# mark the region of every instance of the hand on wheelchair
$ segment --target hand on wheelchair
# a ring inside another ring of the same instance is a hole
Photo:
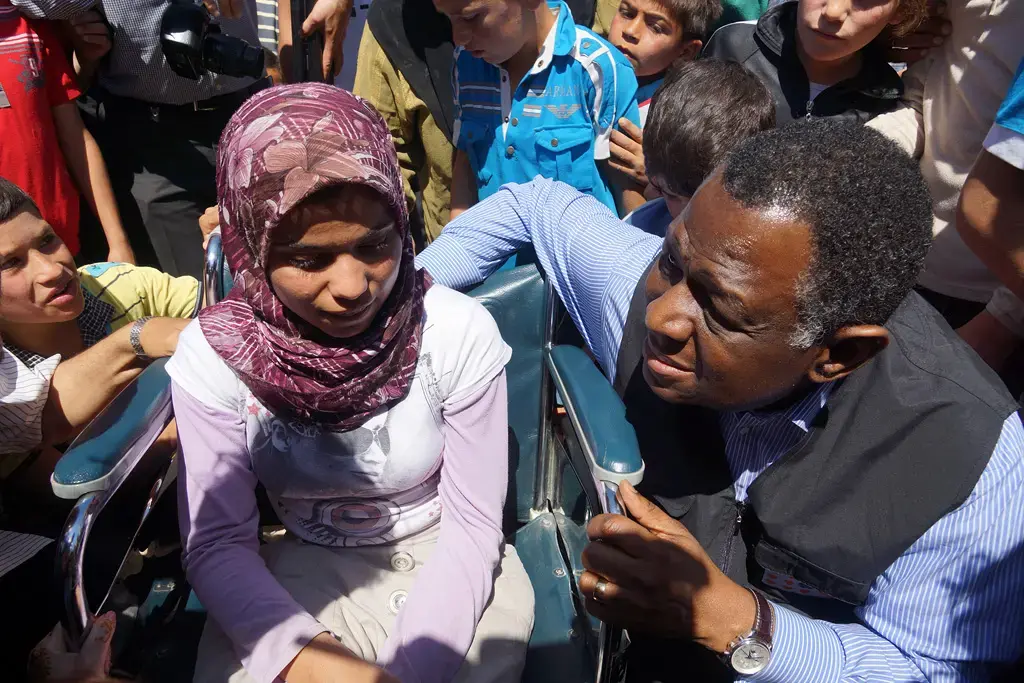
[[[626,481],[619,488],[622,501],[630,516],[603,514],[592,519],[587,530],[591,542],[583,552],[584,573],[578,582],[589,612],[608,624],[665,638],[692,639],[716,652],[724,652],[735,638],[750,631],[755,620],[755,602],[749,591],[732,581],[720,570],[686,528],[642,496]]]
[[[33,649],[29,657],[28,672],[28,680],[34,683],[99,683],[108,679],[111,663],[111,644],[116,623],[114,612],[108,612],[94,621],[78,652],[71,652],[67,646],[65,633],[59,624]]]

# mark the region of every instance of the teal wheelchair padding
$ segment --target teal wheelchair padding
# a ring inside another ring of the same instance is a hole
[[[592,683],[594,678],[594,657],[587,647],[589,620],[577,615],[573,594],[574,580],[571,567],[566,566],[559,548],[558,526],[552,513],[544,513],[519,529],[514,536],[514,545],[532,583],[535,595],[535,619],[533,632],[530,640],[522,679],[523,683]]]
[[[510,466],[515,468],[514,482],[516,518],[522,523],[530,520],[539,438],[542,366],[545,337],[545,312],[546,288],[543,279],[535,266],[530,265],[494,273],[484,283],[467,293],[482,303],[493,316],[505,341],[512,349],[512,357],[506,368],[508,392],[510,439]]]
[[[566,402],[574,407],[581,433],[577,436],[586,442],[594,456],[597,466],[617,474],[634,474],[643,470],[643,463],[633,426],[625,418],[625,407],[608,380],[600,371],[589,356],[580,348],[571,346],[555,346],[549,353],[550,362],[563,383]]]
[[[158,359],[142,372],[136,380],[128,385],[84,430],[56,464],[52,477],[53,484],[66,486],[79,485],[95,482],[112,473],[133,444],[144,434],[153,418],[170,399],[170,380],[165,370],[167,359]]]

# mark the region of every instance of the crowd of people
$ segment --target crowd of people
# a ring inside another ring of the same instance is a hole
[[[208,615],[194,670],[194,681],[515,682],[522,673],[536,610],[531,580],[502,528],[510,450],[505,367],[512,353],[485,307],[461,293],[501,269],[534,262],[553,286],[593,358],[623,401],[647,467],[642,484],[619,489],[626,514],[594,516],[576,584],[591,615],[630,632],[625,681],[1012,681],[1024,672],[1024,429],[1019,414],[1024,368],[1024,4],[991,0],[432,0],[311,0],[306,17],[292,17],[293,3],[247,0],[0,0],[0,599],[5,623],[20,625],[0,649],[4,680],[101,682],[109,676],[114,615],[99,616],[80,644],[55,627],[62,604],[52,578],[56,538],[69,508],[50,493],[50,476],[64,449],[153,359],[168,358],[175,420],[154,446],[176,452],[181,567]],[[201,73],[183,77],[167,57],[163,14],[173,4],[201,7],[224,32],[263,52],[262,78],[238,74],[204,48]],[[219,229],[235,284],[224,302],[199,310],[205,237]],[[304,36],[322,35],[319,72],[335,84],[295,81],[297,25]],[[261,543],[259,488],[286,531],[282,539]]]

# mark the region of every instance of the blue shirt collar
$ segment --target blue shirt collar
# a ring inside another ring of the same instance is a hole
[[[569,7],[564,1],[559,0],[548,3],[550,9],[557,12],[556,23],[553,29],[554,40],[552,52],[555,56],[565,56],[571,53],[576,43],[576,26]],[[548,41],[546,40],[541,52],[542,56],[545,52]],[[545,59],[545,66],[550,64],[551,59]]]
[[[820,385],[788,408],[781,411],[743,411],[732,413],[733,417],[738,421],[745,415],[762,424],[773,423],[791,423],[805,433],[809,432],[810,424],[825,406],[835,383],[829,382]]]

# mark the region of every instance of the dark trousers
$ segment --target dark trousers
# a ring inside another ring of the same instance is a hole
[[[216,204],[216,148],[220,135],[241,99],[232,106],[222,106],[210,111],[194,111],[186,107],[151,107],[140,101],[117,97],[95,89],[79,103],[83,118],[103,151],[125,229],[140,265],[156,266],[173,275],[201,276],[203,265],[202,239],[197,220],[205,209]],[[96,219],[84,214],[80,231],[82,243],[80,262],[106,261],[106,242]]]

